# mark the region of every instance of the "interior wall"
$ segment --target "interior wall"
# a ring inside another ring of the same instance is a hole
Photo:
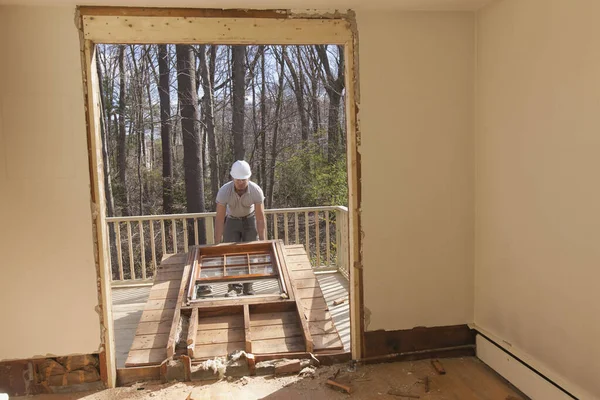
[[[482,10],[478,20],[478,42],[476,166],[476,222],[475,323],[533,358],[558,381],[580,398],[600,398],[600,340],[600,292],[597,285],[600,280],[600,247],[598,242],[600,222],[600,188],[598,184],[600,137],[600,28],[598,22],[600,3],[594,0],[501,0]]]
[[[74,24],[74,9],[70,7],[20,7],[0,6],[0,198],[0,272],[0,360],[26,358],[51,354],[62,355],[97,352],[100,342],[99,317],[95,310],[97,305],[96,276],[92,246],[92,233],[90,207],[89,175],[78,34]]]
[[[419,12],[358,12],[361,100],[360,109],[362,168],[362,219],[364,231],[364,298],[368,323],[365,330],[386,330],[407,329],[419,326],[441,326],[470,323],[473,319],[473,153],[474,13],[452,12],[443,13]]]

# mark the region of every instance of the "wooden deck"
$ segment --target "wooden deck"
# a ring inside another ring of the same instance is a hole
[[[166,346],[176,298],[183,266],[184,256],[179,254],[167,263],[168,267],[160,271],[153,287],[113,288],[113,313],[114,317],[117,364],[119,368],[129,365],[157,364],[166,358]],[[298,287],[297,291],[303,305],[316,351],[337,349],[349,351],[350,343],[348,301],[336,306],[332,303],[348,295],[348,281],[339,273],[320,274],[315,276],[302,246],[286,246],[285,257],[291,274]],[[303,341],[297,323],[284,313],[250,314],[250,336],[254,339],[252,351],[258,354],[264,353],[300,351]],[[207,357],[217,356],[238,349],[244,350],[244,323],[229,316],[225,321],[215,320],[224,318],[207,317],[199,319],[196,341],[199,353]],[[214,332],[206,332],[207,328]]]

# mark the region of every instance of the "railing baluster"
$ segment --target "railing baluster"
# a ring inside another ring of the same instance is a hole
[[[207,244],[213,244],[215,243],[214,226],[214,220],[212,216],[207,216],[209,217],[204,218],[205,224],[206,240]]]
[[[310,260],[310,254],[309,235],[309,216],[308,211],[305,211],[304,215],[305,227],[305,249]]]
[[[127,221],[128,246],[129,250],[130,266],[131,279],[136,279],[135,270],[132,239],[132,232],[131,225],[130,221]]]
[[[142,279],[146,280],[146,269],[145,250],[144,235],[143,224],[141,220],[138,221],[140,237],[141,253],[141,261],[142,275]]]
[[[173,238],[172,243],[173,241],[173,254],[177,254],[177,237],[176,224],[176,220],[174,219],[171,220],[172,226],[172,232]]]
[[[295,244],[299,244],[299,227],[298,212],[295,212]]]
[[[161,227],[162,245],[162,256],[163,258],[166,253],[166,236],[164,220],[161,219],[160,222]]]
[[[274,239],[277,240],[278,240],[278,226],[277,213],[275,213],[273,214],[274,222]]]
[[[199,245],[198,225],[198,219],[196,218],[194,218],[194,232],[195,244],[196,246]]]
[[[156,267],[157,269],[156,254],[155,236],[154,233],[154,220],[149,220],[150,226],[150,234],[151,240],[150,240],[152,256],[152,265],[153,275],[155,275]]]
[[[341,267],[342,246],[341,241],[341,231],[342,227],[341,223],[341,211],[336,209],[335,214],[335,221],[336,243],[336,268],[339,270]]]
[[[124,281],[123,262],[122,258],[121,239],[120,222],[115,222],[116,232],[116,241],[117,253],[119,269],[119,279]]]
[[[289,244],[288,231],[288,212],[284,213],[284,242],[287,246]]]
[[[321,265],[320,264],[320,236],[319,215],[319,211],[315,211],[315,222],[316,242],[316,266],[318,269]]]
[[[182,219],[183,230],[184,240],[184,252],[187,253],[188,251],[188,234],[187,221],[186,219]]]
[[[330,229],[329,225],[330,221],[329,216],[329,211],[327,210],[325,211],[326,221],[326,266],[329,267],[331,263],[330,262]]]

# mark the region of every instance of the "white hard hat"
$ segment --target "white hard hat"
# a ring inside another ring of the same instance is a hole
[[[238,160],[233,164],[230,172],[231,176],[235,179],[248,179],[252,175],[250,166],[247,162],[242,160]]]

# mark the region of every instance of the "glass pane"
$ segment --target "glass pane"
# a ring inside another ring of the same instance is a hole
[[[273,266],[271,265],[252,265],[251,268],[251,274],[272,274],[273,272]]]
[[[227,256],[226,261],[227,265],[246,265],[247,263],[247,256],[245,255],[241,255],[237,256]]]
[[[270,254],[256,254],[254,255],[250,255],[250,263],[252,264],[263,263],[267,263],[271,262],[271,258]]]
[[[202,258],[201,262],[201,266],[203,267],[218,266],[223,266],[223,258],[224,257],[221,256],[217,257],[210,257]]]
[[[226,270],[226,276],[233,276],[244,275],[248,274],[248,267],[246,266],[237,266],[235,267],[227,267]]]
[[[200,278],[209,278],[222,277],[223,275],[223,268],[202,268],[200,271]]]

